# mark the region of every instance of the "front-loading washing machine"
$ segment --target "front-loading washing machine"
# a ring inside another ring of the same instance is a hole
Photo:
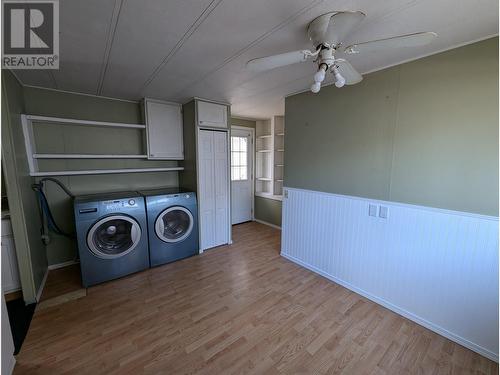
[[[96,194],[76,197],[74,201],[74,212],[82,279],[82,283],[86,287],[117,278],[149,268],[149,258],[147,228],[145,205],[144,198],[136,192],[122,192],[119,193]]]
[[[151,266],[156,266],[174,261],[195,255],[199,253],[197,206],[196,193],[181,189],[173,188],[169,189],[160,189],[139,191],[140,194],[144,196],[146,203],[150,257],[150,262]]]

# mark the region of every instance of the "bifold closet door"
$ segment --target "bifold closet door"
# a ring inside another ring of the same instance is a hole
[[[229,195],[228,172],[228,166],[229,158],[227,144],[227,132],[200,130],[198,138],[199,184],[200,229],[200,246],[202,250],[228,243],[229,237],[229,210],[228,199]]]

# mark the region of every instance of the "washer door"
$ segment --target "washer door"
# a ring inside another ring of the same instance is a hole
[[[130,217],[122,215],[114,215],[103,218],[95,223],[88,232],[87,239],[87,244],[91,251],[98,257],[106,259],[113,259],[121,257],[131,252],[136,247],[140,240],[141,236],[141,229],[138,223]]]
[[[189,236],[193,228],[193,216],[189,210],[180,206],[174,206],[166,209],[160,213],[155,222],[155,231],[157,235],[162,241],[170,243],[178,242],[182,241]]]

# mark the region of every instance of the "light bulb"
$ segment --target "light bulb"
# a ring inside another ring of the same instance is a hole
[[[336,79],[335,86],[338,88],[340,88],[344,86],[345,84],[345,79],[342,75],[338,74],[335,75]]]
[[[316,93],[318,93],[319,92],[321,88],[321,84],[319,82],[315,82],[315,83],[311,85],[311,92]]]
[[[314,81],[317,83],[322,83],[325,78],[325,71],[322,66],[315,74],[314,77]]]
[[[337,67],[334,65],[331,70],[333,73],[335,77],[335,86],[339,88],[343,87],[345,84],[345,79],[340,73]]]

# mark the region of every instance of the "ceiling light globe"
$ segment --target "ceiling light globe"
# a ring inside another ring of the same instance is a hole
[[[319,92],[321,88],[321,84],[317,82],[315,82],[315,83],[311,85],[311,92],[316,93],[318,93]]]

